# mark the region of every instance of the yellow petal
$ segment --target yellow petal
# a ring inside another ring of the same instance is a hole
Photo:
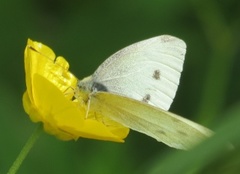
[[[74,138],[75,139],[79,137],[79,135],[75,135],[70,132],[66,132],[60,128],[56,125],[56,119],[59,118],[64,117],[64,121],[72,120],[77,126],[82,127],[83,125],[83,121],[84,121],[82,116],[84,112],[81,112],[75,105],[72,101],[67,99],[61,91],[49,81],[45,78],[39,75],[40,74],[35,74],[33,78],[33,85],[34,93],[33,98],[35,102],[35,106],[37,111],[41,117],[40,120],[44,125],[45,130],[49,133],[57,135],[61,133],[65,134],[68,133],[70,137],[69,139],[70,139]],[[31,118],[32,114],[30,114]]]
[[[67,94],[70,99],[73,95],[72,89],[76,86],[77,82],[77,78],[71,73],[68,71],[69,67],[68,63],[63,57],[59,57],[55,58],[55,55],[53,51],[48,47],[40,43],[31,41],[29,38],[28,41],[25,51],[25,57],[24,61],[25,61],[26,83],[29,95],[30,101],[34,103],[33,99],[32,98],[32,81],[34,74],[38,74],[43,76],[56,85],[59,89]]]
[[[25,52],[25,66],[27,90],[23,96],[23,105],[25,110],[29,115],[33,122],[42,122],[44,126],[45,131],[63,140],[77,139],[80,137],[91,138],[101,140],[106,140],[119,142],[123,142],[123,139],[129,134],[129,129],[114,121],[102,115],[96,113],[90,110],[87,118],[86,113],[87,105],[81,98],[81,93],[79,93],[79,99],[72,101],[72,100],[78,79],[69,71],[69,63],[62,57],[55,58],[54,52],[48,47],[38,42],[34,42],[29,39]]]
[[[29,114],[30,117],[33,122],[37,122],[41,121],[41,115],[39,115],[39,114],[35,107],[31,102],[28,94],[27,91],[26,91],[23,96],[23,106],[26,113]]]
[[[69,139],[76,139],[79,137],[91,138],[95,139],[106,140],[121,142],[123,141],[121,135],[119,138],[118,134],[113,134],[108,127],[101,122],[95,120],[89,119],[84,119],[86,112],[86,106],[81,106],[76,104],[70,100],[66,99],[62,92],[45,78],[35,73],[33,81],[33,87],[35,96],[33,97],[36,102],[36,107],[40,110],[38,111],[42,117],[42,121],[45,129],[48,133],[53,134],[57,136],[62,139],[59,135],[62,135],[62,133],[70,135]],[[64,140],[68,140],[66,137]]]

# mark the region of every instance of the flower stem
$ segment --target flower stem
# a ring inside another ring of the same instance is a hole
[[[42,127],[39,123],[39,125],[35,130],[31,136],[29,138],[24,146],[16,159],[10,168],[7,174],[15,174],[18,170],[22,163],[26,157],[30,150],[31,149],[38,138],[40,134],[42,131]]]

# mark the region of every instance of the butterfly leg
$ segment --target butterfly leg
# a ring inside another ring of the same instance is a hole
[[[89,112],[90,108],[91,100],[90,101],[91,97],[89,94],[89,98],[87,102],[87,109],[85,117],[86,120],[88,117]]]

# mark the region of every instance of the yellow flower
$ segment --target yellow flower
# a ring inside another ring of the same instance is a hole
[[[104,116],[90,110],[86,118],[87,105],[79,96],[77,100],[74,97],[74,90],[76,87],[78,79],[70,72],[68,71],[69,65],[67,61],[62,57],[57,57],[56,59],[54,52],[48,47],[38,42],[34,42],[29,39],[26,47],[24,60],[25,64],[26,82],[27,89],[23,96],[23,105],[26,112],[30,117],[33,122],[42,122],[45,131],[63,140],[77,139],[80,137],[119,142],[124,142],[124,138],[128,135],[129,129],[114,121]]]

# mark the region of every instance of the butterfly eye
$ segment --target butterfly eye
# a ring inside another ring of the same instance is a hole
[[[93,92],[99,91],[103,91],[107,92],[108,91],[107,87],[100,83],[96,82],[94,82],[92,87],[91,90]]]

